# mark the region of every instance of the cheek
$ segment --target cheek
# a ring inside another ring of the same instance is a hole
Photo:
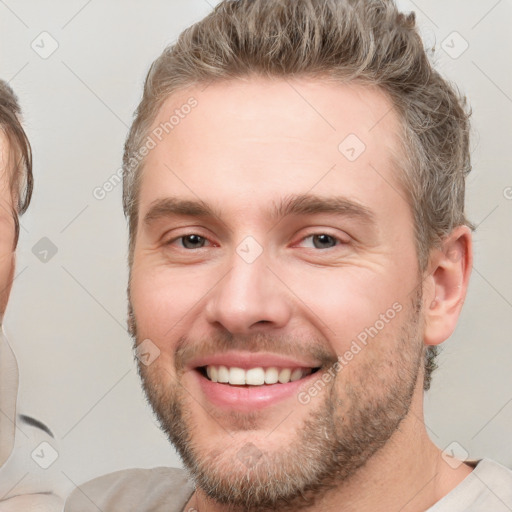
[[[9,296],[14,275],[15,261],[14,254],[12,251],[12,246],[9,247],[9,251],[5,246],[6,245],[3,241],[0,248],[0,313],[4,313]]]
[[[180,270],[179,272],[174,269],[163,266],[149,267],[134,265],[130,289],[130,295],[138,330],[139,339],[149,338],[160,345],[170,338],[175,339],[181,332],[193,314],[196,308],[200,307],[201,300],[209,290],[208,281],[195,270]]]
[[[395,280],[387,279],[373,269],[348,267],[336,269],[314,269],[294,275],[290,275],[289,282],[294,283],[293,291],[303,304],[303,311],[331,343],[333,349],[339,354],[343,354],[358,337],[364,341],[369,329],[373,334],[376,327],[379,332],[388,330],[403,308],[404,294]]]
[[[5,309],[13,280],[15,264],[15,253],[13,252],[14,232],[14,226],[12,218],[8,215],[4,216],[0,217],[0,312],[3,313]]]

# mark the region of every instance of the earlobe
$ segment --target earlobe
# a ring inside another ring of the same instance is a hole
[[[424,341],[425,345],[437,345],[445,341],[454,331],[466,295],[472,267],[472,241],[471,230],[466,226],[460,226],[455,229],[444,240],[441,247],[431,252],[428,281],[429,286],[423,287],[427,295],[424,299],[424,303],[428,305],[425,310]]]

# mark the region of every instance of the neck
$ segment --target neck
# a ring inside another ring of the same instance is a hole
[[[401,510],[399,512],[422,512],[432,506],[460,483],[472,471],[469,466],[462,464],[455,469],[444,461],[440,451],[432,442],[427,433],[423,418],[423,389],[418,387],[408,415],[384,447],[374,454],[358,472],[331,491],[317,497],[312,505],[300,507],[294,505],[293,510],[312,512],[355,512]],[[192,497],[184,510],[202,512],[238,512],[236,508],[211,501],[199,488]]]

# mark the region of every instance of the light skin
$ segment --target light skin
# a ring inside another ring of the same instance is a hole
[[[4,132],[0,130],[0,326],[3,320],[13,280],[15,267],[15,254],[14,249],[15,227],[12,212],[13,201],[9,183],[9,142]],[[0,400],[4,408],[0,417],[0,430],[3,439],[0,445],[0,467],[7,459],[11,452],[14,442],[15,425],[14,421],[15,415],[15,404],[16,398],[11,391],[17,387],[17,372],[11,371],[4,376],[4,383],[0,393]],[[0,370],[2,370],[2,361],[0,361]]]
[[[211,470],[222,483],[244,474],[250,482],[277,470],[276,460],[289,472],[298,468],[286,462],[311,445],[300,437],[308,422],[324,429],[326,437],[353,435],[363,406],[391,411],[378,417],[384,436],[381,444],[346,460],[347,473],[325,480],[326,488],[310,487],[308,511],[338,510],[342,502],[346,511],[384,510],[421,511],[434,504],[468,475],[472,468],[463,464],[454,469],[444,462],[439,449],[430,441],[423,420],[423,385],[422,352],[425,346],[442,343],[453,332],[465,297],[472,261],[471,237],[468,227],[457,227],[439,248],[431,251],[428,268],[419,272],[411,209],[398,183],[392,155],[399,156],[398,123],[388,98],[379,90],[359,85],[342,85],[310,80],[267,80],[255,77],[179,91],[167,99],[153,125],[158,126],[193,94],[199,106],[150,152],[144,165],[130,289],[139,342],[150,338],[161,354],[148,368],[141,368],[146,387],[151,389],[165,411],[165,399],[178,396],[190,446],[199,460],[211,461]],[[402,308],[307,405],[298,402],[297,390],[260,408],[221,404],[205,392],[203,376],[193,364],[214,357],[266,354],[269,358],[287,355],[301,367],[321,368],[305,379],[301,390],[307,389],[349,348],[358,335],[377,321],[395,303]],[[185,509],[213,512],[238,509],[209,496],[199,487]],[[352,163],[337,148],[348,134],[356,134],[367,149]],[[250,443],[262,456],[262,465],[249,468],[240,462],[239,452]],[[240,247],[248,251],[263,250],[251,264],[241,256]],[[337,406],[328,424],[319,419],[333,403]],[[394,392],[397,404],[390,406],[386,401]],[[258,243],[247,246],[248,235]],[[298,510],[298,501],[289,510]]]
[[[15,264],[14,240],[15,234],[15,227],[12,214],[13,200],[9,182],[8,166],[9,162],[8,141],[4,133],[0,130],[0,231],[1,235],[0,240],[0,319],[3,318],[12,284]]]

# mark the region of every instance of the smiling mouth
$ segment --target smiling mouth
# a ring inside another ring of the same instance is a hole
[[[280,384],[284,384],[297,381],[317,372],[320,368],[301,368],[257,367],[244,369],[237,367],[230,367],[222,365],[209,365],[196,368],[200,374],[211,382],[233,386],[238,386],[253,387]]]

